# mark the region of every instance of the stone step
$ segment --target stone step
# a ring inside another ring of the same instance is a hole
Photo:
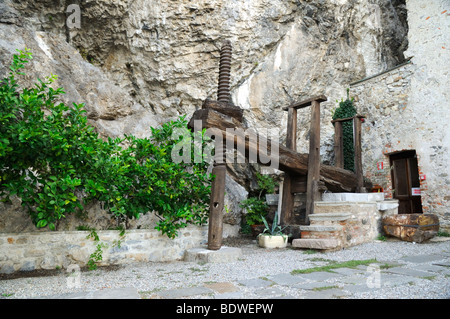
[[[344,221],[349,219],[352,217],[352,213],[344,212],[340,212],[334,213],[328,212],[330,213],[316,213],[309,215],[309,219],[311,223],[312,224],[316,224],[317,222],[326,221],[337,221],[335,222]]]
[[[322,201],[329,202],[337,202],[335,201],[342,202],[377,202],[384,201],[384,193],[323,193],[322,197]]]
[[[326,250],[332,250],[340,248],[341,245],[339,240],[335,239],[303,239],[299,238],[301,239],[293,239],[292,243],[292,247],[297,248],[313,249]]]
[[[299,225],[300,231],[311,232],[330,232],[341,231],[343,228],[343,226],[339,225]]]
[[[385,211],[393,209],[397,209],[399,205],[399,204],[398,200],[385,200],[385,201],[377,203],[377,206],[378,210],[383,211]]]
[[[314,203],[314,214],[319,213],[357,213],[365,211],[369,212],[370,211],[376,211],[378,210],[377,206],[378,202],[348,202],[338,201],[332,202],[318,201]]]

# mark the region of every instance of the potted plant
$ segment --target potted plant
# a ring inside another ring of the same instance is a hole
[[[270,228],[267,221],[263,216],[263,222],[265,226],[264,231],[258,235],[258,243],[260,247],[267,248],[286,248],[288,240],[288,235],[283,233],[284,228],[278,225],[278,214],[276,211],[272,225]]]

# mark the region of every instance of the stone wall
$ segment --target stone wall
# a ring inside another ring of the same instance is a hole
[[[408,100],[411,89],[411,76],[412,72],[411,63],[408,62],[399,66],[368,78],[351,84],[350,87],[351,96],[355,98],[355,104],[359,114],[366,116],[365,122],[363,124],[362,152],[364,175],[375,185],[379,185],[384,188],[385,197],[388,199],[393,198],[389,157],[390,153],[406,149],[413,149],[413,145],[408,145],[404,148],[399,148],[400,138],[395,131],[397,126],[400,124],[408,106]]]
[[[449,77],[450,67],[448,49],[450,43],[448,2],[438,0],[425,2],[416,0],[411,0],[407,1],[409,33],[409,46],[405,53],[410,62],[373,77],[351,84],[350,94],[355,97],[358,112],[366,116],[366,121],[363,125],[363,163],[366,176],[384,187],[387,199],[392,197],[392,185],[390,179],[389,155],[399,151],[416,150],[421,181],[421,196],[424,213],[438,214],[442,230],[450,230],[450,172],[448,164],[450,160],[450,131],[447,126],[450,121],[449,106],[450,94],[448,89],[450,85]]]
[[[100,241],[96,242],[89,237],[90,231],[33,232],[29,233],[0,233],[0,273],[8,274],[18,271],[31,271],[41,269],[47,270],[61,268],[67,269],[71,265],[86,266],[91,254],[96,250],[97,244],[107,245],[103,248],[103,257],[98,266],[117,265],[138,262],[161,262],[181,260],[186,250],[205,244],[207,240],[207,228],[190,226],[182,230],[176,239],[172,240],[154,230],[126,230],[124,237],[120,237],[120,231],[97,231]]]

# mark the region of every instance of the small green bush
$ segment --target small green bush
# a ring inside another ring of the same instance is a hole
[[[43,80],[39,79],[33,88],[20,89],[15,76],[24,75],[20,71],[32,57],[31,52],[18,50],[19,54],[14,54],[9,75],[0,82],[0,200],[9,201],[11,195],[18,195],[37,228],[47,227],[54,231],[59,220],[72,213],[83,211],[86,204],[94,200],[99,201],[108,212],[117,218],[139,218],[140,214],[155,211],[160,220],[155,228],[171,238],[177,236],[178,230],[190,224],[202,224],[207,221],[211,179],[211,175],[207,173],[207,163],[175,163],[171,158],[171,150],[181,139],[171,139],[174,129],[184,128],[187,132],[187,122],[184,117],[167,123],[158,128],[151,128],[152,138],[137,138],[129,135],[121,138],[102,140],[92,126],[88,125],[83,104],[74,104],[70,107],[56,101],[64,92],[62,88],[54,89],[50,87],[57,77],[52,75]]]

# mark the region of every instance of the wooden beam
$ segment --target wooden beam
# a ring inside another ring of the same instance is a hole
[[[366,117],[361,115],[360,115],[356,115],[354,116],[341,119],[336,119],[331,121],[332,123],[341,122],[351,121],[356,117],[360,119],[362,119]]]
[[[314,213],[314,203],[316,200],[320,200],[319,186],[318,183],[320,179],[320,102],[316,100],[312,101],[310,134],[309,147],[308,169],[307,178],[307,183],[306,216],[305,220],[308,225],[309,223],[309,215]]]
[[[344,168],[344,160],[343,139],[343,135],[342,122],[335,122],[334,125],[335,129],[334,142],[335,165],[335,166],[340,168]]]
[[[296,151],[297,147],[296,148],[297,134],[297,109],[293,108],[289,108],[288,113],[287,125],[286,142],[286,147],[295,151]]]
[[[363,173],[362,162],[362,157],[361,134],[361,126],[362,122],[361,119],[355,116],[353,120],[354,132],[354,164],[357,181],[357,185],[356,188],[357,192],[366,192],[366,189],[364,187]]]
[[[306,100],[300,101],[301,102],[296,102],[288,106],[283,108],[283,110],[287,111],[288,110],[291,108],[297,109],[306,107],[312,105],[313,100],[314,101],[321,102],[327,101],[327,97],[323,95],[321,95],[319,96],[313,97]]]
[[[211,99],[207,99],[203,102],[202,109],[211,109],[223,114],[227,115],[235,119],[240,122],[242,122],[243,118],[243,111],[240,107],[236,106],[233,104],[228,102],[212,100]]]
[[[295,175],[292,182],[292,193],[306,193],[307,185],[307,176],[305,175]]]
[[[242,154],[248,159],[249,152],[257,152],[252,154],[258,154],[259,144],[252,139],[247,135],[243,135],[233,130],[236,128],[243,128],[243,124],[230,117],[210,109],[206,110],[197,110],[194,114],[189,124],[190,129],[194,129],[193,120],[200,119],[202,124],[201,129],[214,129],[223,134],[226,138],[231,140],[231,144],[237,148],[245,149],[246,154]],[[330,191],[337,192],[350,192],[355,191],[356,183],[356,174],[350,171],[340,168],[323,164],[320,164],[320,177]],[[301,175],[306,175],[308,171],[308,163],[309,155],[296,152],[284,146],[285,145],[277,145],[279,156],[279,170],[293,173]],[[270,155],[272,142],[267,138],[267,151]],[[233,129],[227,133],[226,129]]]
[[[283,182],[282,202],[282,205],[280,219],[280,223],[283,225],[290,225],[293,218],[294,211],[293,213],[294,205],[294,195],[292,189],[292,174],[285,174]]]
[[[208,244],[207,246],[209,250],[216,250],[220,249],[222,245],[223,233],[223,218],[224,200],[225,188],[226,168],[226,164],[224,163],[218,165],[214,165],[212,173],[215,177],[211,185],[210,207],[209,210],[210,212],[209,217]]]

